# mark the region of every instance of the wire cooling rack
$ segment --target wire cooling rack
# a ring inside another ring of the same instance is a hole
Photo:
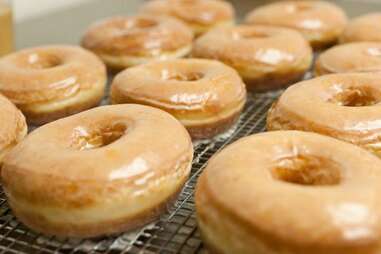
[[[194,144],[195,151],[191,175],[175,204],[156,222],[134,232],[125,233],[114,237],[110,237],[86,240],[72,239],[62,239],[55,237],[48,237],[34,232],[19,222],[14,216],[7,203],[3,190],[0,191],[0,253],[40,253],[44,254],[59,253],[68,254],[91,253],[96,254],[100,253],[113,254],[123,253],[144,254],[158,253],[162,254],[185,253],[183,254],[205,253],[197,228],[194,201],[193,195],[197,179],[211,156],[229,144],[244,136],[263,131],[265,124],[266,112],[280,92],[272,92],[260,94],[249,94],[246,106],[237,124],[227,132],[211,140],[200,141]],[[109,98],[105,98],[102,104],[107,104]]]

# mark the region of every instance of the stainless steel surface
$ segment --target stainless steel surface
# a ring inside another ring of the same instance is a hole
[[[249,99],[237,125],[225,134],[214,139],[195,143],[195,156],[191,176],[175,205],[168,208],[168,212],[161,217],[157,222],[136,231],[123,234],[117,236],[89,240],[61,239],[41,235],[30,230],[17,221],[8,207],[4,193],[0,191],[0,253],[107,253],[111,254],[124,253],[185,253],[204,253],[201,240],[197,230],[193,195],[196,182],[199,175],[212,155],[226,146],[240,138],[258,132],[264,131],[266,113],[271,104],[281,92],[277,91],[263,94],[249,95]],[[17,43],[18,47],[32,46],[51,43],[77,43],[83,31],[92,21],[104,17],[117,14],[130,14],[136,11],[141,0],[96,0],[78,7],[61,11],[17,25]],[[342,0],[338,2],[344,6],[351,15],[360,14],[371,11],[381,10],[381,0],[373,3],[365,4],[366,0],[360,1]],[[235,3],[240,9],[239,14],[245,13],[254,6],[267,1],[247,1]],[[109,99],[105,98],[102,104],[107,104]]]

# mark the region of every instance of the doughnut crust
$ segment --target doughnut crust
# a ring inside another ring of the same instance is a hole
[[[110,98],[113,104],[130,103],[136,103],[143,104],[159,108],[170,113],[178,119],[187,129],[194,139],[210,138],[228,129],[238,118],[242,110],[246,100],[246,91],[245,86],[241,79],[234,69],[216,61],[211,60],[193,59],[179,59],[177,60],[154,62],[128,69],[117,75],[112,84]]]
[[[351,43],[336,46],[322,53],[318,58],[315,65],[315,75],[318,76],[328,74],[340,73],[355,72],[381,72],[381,43],[361,42]]]
[[[198,36],[208,31],[217,27],[221,27],[232,26],[234,23],[234,16],[235,16],[233,7],[229,2],[220,0],[153,0],[144,4],[141,9],[141,12],[150,15],[165,15],[174,17],[183,21],[190,27],[191,27],[195,35]]]
[[[100,57],[111,71],[119,71],[129,67],[145,63],[154,60],[162,60],[180,58],[189,54],[192,47],[193,34],[190,28],[180,21],[174,18],[149,15],[138,15],[127,17],[113,17],[102,20],[90,26],[83,37],[82,42],[82,46],[92,51]]]
[[[377,157],[354,145],[328,137],[312,133],[293,131],[276,131],[254,135],[241,139],[224,149],[212,158],[198,180],[195,197],[198,224],[203,240],[211,253],[226,254],[236,253],[248,254],[378,254],[381,250],[381,200],[380,196],[381,162]]]
[[[39,125],[45,123],[79,112],[98,105],[103,96],[106,82],[106,72],[105,67],[101,61],[92,53],[79,47],[62,45],[52,45],[25,49],[8,55],[0,59],[0,92],[10,99],[26,116],[28,123],[35,125]]]
[[[0,94],[0,124],[1,122],[0,129],[0,169],[2,164],[2,160],[5,154],[18,143],[22,140],[27,133],[27,127],[26,123],[25,118],[22,114],[7,98]]]
[[[312,62],[312,51],[310,47],[303,37],[297,32],[290,29],[280,27],[256,25],[250,26],[246,25],[243,25],[232,28],[216,29],[207,33],[196,40],[192,54],[194,57],[214,59],[221,61],[230,66],[236,69],[243,79],[246,85],[248,90],[257,91],[262,91],[280,88],[300,80],[309,68]]]
[[[295,29],[301,32],[315,50],[322,49],[331,46],[337,42],[347,23],[347,17],[344,11],[336,5],[327,1],[310,1],[300,0],[298,1],[281,1],[262,6],[255,9],[247,15],[246,22],[251,24],[272,25],[281,26]]]
[[[357,145],[369,150],[379,156],[381,156],[381,133],[380,129],[381,113],[380,107],[381,97],[381,76],[377,73],[351,73],[347,74],[335,74],[322,76],[314,79],[301,82],[292,86],[287,89],[269,111],[267,119],[267,130],[297,130],[310,131],[334,137]]]
[[[160,110],[145,106],[129,104],[98,107],[45,125],[35,130],[5,156],[2,172],[3,185],[9,204],[17,218],[31,228],[44,234],[68,237],[94,237],[118,233],[143,225],[157,218],[171,203],[182,188],[189,174],[193,153],[191,140],[185,128],[172,116]]]
[[[377,42],[381,43],[381,28],[379,24],[381,23],[381,12],[375,12],[358,17],[350,21],[346,27],[340,39],[340,43],[359,42],[363,41],[366,42]]]

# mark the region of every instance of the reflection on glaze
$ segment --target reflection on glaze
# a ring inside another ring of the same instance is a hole
[[[97,23],[89,28],[82,40],[82,45],[86,48],[94,51],[99,54],[103,53],[107,55],[128,56],[143,57],[161,55],[160,53],[172,53],[191,44],[193,39],[193,34],[190,28],[181,22],[167,17],[138,15],[129,17],[113,17]],[[150,50],[156,50],[151,53]]]
[[[331,87],[330,85],[330,90],[333,90],[334,94],[342,93],[344,91],[343,87],[345,86],[341,83],[337,83],[333,84]]]
[[[155,176],[155,172],[153,171],[152,171],[148,173],[136,180],[134,182],[135,185],[146,185],[148,183],[149,179]]]
[[[376,218],[367,207],[361,204],[355,203],[343,203],[328,207],[328,211],[332,218],[334,223],[343,230],[343,237],[349,240],[353,240],[372,237],[375,233],[371,227],[376,223]]]
[[[323,25],[322,21],[318,19],[304,19],[306,20],[302,20],[299,25],[300,25],[300,27],[307,29],[320,29]]]
[[[66,79],[53,83],[49,86],[52,88],[57,88],[55,89],[65,88],[73,85],[76,84],[77,80],[77,77],[71,76]]]
[[[162,69],[161,70],[160,75],[161,79],[166,80],[167,80],[171,77],[170,72],[168,69],[164,68]]]
[[[297,12],[296,11],[296,5],[292,4],[288,5],[285,6],[285,11],[291,13]]]
[[[122,167],[118,169],[111,172],[109,176],[109,180],[115,180],[120,179],[133,177],[146,172],[150,169],[146,161],[142,158],[138,157],[133,160],[130,164]]]
[[[36,53],[32,53],[34,54],[30,54],[28,57],[28,63],[32,65],[33,64],[34,64],[40,60],[38,59],[40,59],[38,54]]]
[[[381,55],[381,48],[378,48],[372,47],[367,49],[367,54],[371,55],[372,56],[380,57]]]
[[[271,48],[267,49],[261,49],[256,52],[255,58],[260,61],[264,63],[274,65],[278,64],[283,61],[292,61],[296,58],[293,55],[283,51],[276,49]]]
[[[344,129],[350,131],[367,131],[371,130],[380,129],[381,127],[381,119],[375,119],[377,120],[372,120],[359,122],[357,123],[351,124],[351,126],[344,126]]]
[[[162,41],[160,40],[146,40],[148,41],[144,42],[144,48],[149,49],[157,49],[162,47]]]
[[[218,98],[216,94],[207,93],[201,94],[177,93],[170,97],[170,101],[177,104],[200,104],[199,107],[202,108],[203,104],[204,104],[208,101],[213,100],[217,100]]]

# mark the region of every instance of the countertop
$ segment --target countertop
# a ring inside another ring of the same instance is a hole
[[[78,5],[51,12],[42,16],[32,18],[16,24],[16,47],[20,48],[48,44],[57,44],[61,43],[70,44],[77,44],[88,25],[96,20],[115,15],[130,15],[135,13],[144,0],[92,0]],[[339,0],[334,1],[345,8],[349,16],[353,16],[353,13],[361,14],[373,11],[380,11],[380,0]],[[238,17],[242,17],[250,10],[256,6],[270,2],[269,0],[232,0],[236,8]],[[364,3],[359,5],[359,2]]]

